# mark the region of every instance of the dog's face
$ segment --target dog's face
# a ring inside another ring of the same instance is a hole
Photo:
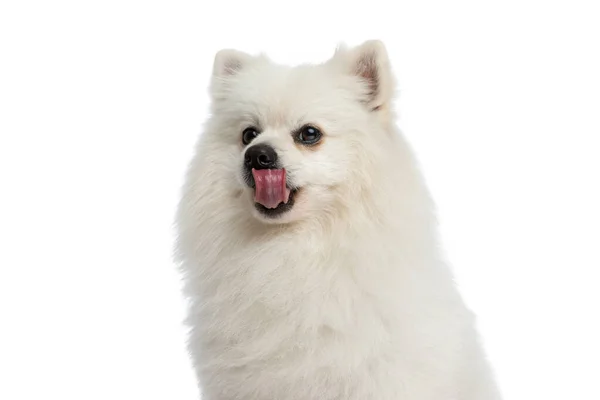
[[[206,133],[212,165],[215,174],[219,174],[221,189],[236,193],[234,207],[240,207],[261,221],[268,223],[284,223],[317,216],[322,212],[333,209],[346,188],[365,178],[364,173],[376,147],[377,138],[386,122],[392,90],[387,56],[382,43],[373,41],[354,49],[338,51],[330,61],[320,65],[310,66],[286,67],[274,64],[264,57],[255,57],[232,50],[222,50],[216,55],[211,93],[213,114]]]

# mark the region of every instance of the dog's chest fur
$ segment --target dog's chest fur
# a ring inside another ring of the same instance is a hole
[[[268,237],[239,234],[244,240],[221,243],[224,248],[207,253],[190,293],[194,292],[191,316],[194,329],[192,339],[203,351],[204,391],[216,390],[221,398],[342,399],[391,399],[418,389],[435,393],[443,388],[418,385],[419,377],[437,375],[441,387],[446,379],[438,368],[454,357],[446,343],[457,340],[451,310],[458,300],[446,287],[436,288],[441,292],[433,296],[429,287],[419,283],[430,279],[429,265],[402,245],[374,231],[328,236],[328,232],[305,234],[297,232]],[[425,350],[436,361],[430,365],[418,355]],[[402,264],[411,263],[410,268],[403,268]],[[437,334],[443,325],[443,335]]]

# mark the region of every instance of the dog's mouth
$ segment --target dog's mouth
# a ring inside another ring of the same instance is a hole
[[[273,217],[288,211],[293,207],[296,189],[292,189],[287,186],[286,169],[252,169],[255,207],[263,214],[267,216]]]

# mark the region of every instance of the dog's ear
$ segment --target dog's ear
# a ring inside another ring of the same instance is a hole
[[[249,68],[255,63],[258,58],[246,53],[240,51],[229,49],[223,49],[216,53],[213,65],[213,71],[210,90],[213,101],[227,100],[231,95],[231,84],[240,73]]]
[[[356,47],[349,49],[343,47],[339,47],[331,61],[335,63],[342,63],[345,72],[359,78],[365,84],[359,95],[361,99],[371,110],[376,111],[387,109],[392,99],[394,90],[394,84],[390,64],[385,46],[380,40],[370,40]]]
[[[246,53],[231,49],[223,49],[216,53],[213,66],[213,76],[216,77],[223,78],[235,75],[251,62],[254,57]]]

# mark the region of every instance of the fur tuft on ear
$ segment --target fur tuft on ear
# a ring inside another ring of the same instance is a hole
[[[225,77],[237,74],[240,71],[248,64],[249,64],[254,57],[246,53],[240,51],[229,49],[224,49],[217,52],[215,56],[213,67],[213,75],[216,77]]]
[[[375,111],[388,107],[393,97],[394,87],[390,64],[385,46],[380,40],[370,40],[356,47],[350,49],[340,46],[336,51],[333,59],[343,63],[346,72],[358,77],[364,84],[365,88],[361,95],[362,100],[368,105],[371,110]]]

